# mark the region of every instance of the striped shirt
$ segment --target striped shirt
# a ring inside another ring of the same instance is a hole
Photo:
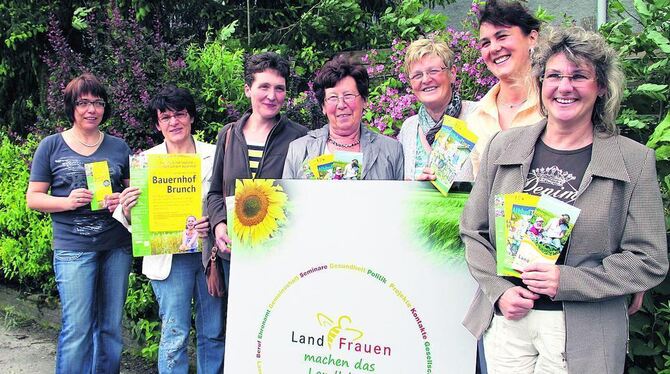
[[[249,166],[251,173],[252,178],[255,178],[256,174],[258,170],[259,164],[263,156],[264,150],[264,144],[259,145],[253,144],[248,144],[248,152]]]

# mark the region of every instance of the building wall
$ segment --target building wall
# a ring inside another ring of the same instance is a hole
[[[556,17],[552,23],[560,23],[567,19],[573,21],[578,25],[588,29],[596,29],[598,0],[583,1],[585,0],[565,0],[561,1],[549,0],[528,0],[526,5],[531,12],[535,12],[540,6]],[[472,3],[472,0],[456,0],[453,4],[449,4],[442,7],[437,6],[434,10],[443,12],[449,17],[448,24],[459,29]],[[632,3],[632,0],[623,0],[624,4],[628,3]]]

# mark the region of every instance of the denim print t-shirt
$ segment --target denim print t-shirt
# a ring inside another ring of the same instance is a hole
[[[50,184],[50,195],[58,197],[67,197],[73,189],[87,188],[84,164],[99,161],[107,161],[113,192],[121,192],[123,188],[122,180],[129,178],[129,161],[130,149],[123,140],[106,134],[98,149],[91,156],[83,156],[73,151],[66,143],[61,134],[54,134],[43,139],[36,150],[32,163],[30,178],[30,182],[45,182]],[[89,204],[72,211],[51,213],[53,232],[53,248],[82,251],[101,251],[131,245],[130,234],[112,215],[107,209],[91,211]]]

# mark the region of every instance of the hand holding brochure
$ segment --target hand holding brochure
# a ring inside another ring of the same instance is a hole
[[[495,217],[496,231],[497,274],[503,276],[513,276],[518,277],[526,266],[533,263],[547,263],[554,264],[562,251],[569,237],[575,222],[580,214],[580,209],[547,195],[537,196],[524,193],[496,195],[496,213]]]
[[[111,185],[111,180],[107,161],[100,161],[98,162],[88,163],[84,164],[88,189],[94,194],[90,204],[93,211],[107,208],[107,204],[104,196],[111,195],[113,192]]]
[[[436,176],[436,180],[432,182],[440,192],[446,196],[457,175],[462,169],[477,141],[477,136],[468,129],[467,125],[464,121],[445,115],[443,121],[442,127],[435,136],[435,141],[433,142],[428,167],[432,168]]]

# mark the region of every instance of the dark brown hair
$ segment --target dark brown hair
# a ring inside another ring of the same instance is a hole
[[[165,112],[166,110],[179,111],[186,109],[193,120],[196,121],[197,117],[195,100],[189,90],[177,87],[173,85],[167,85],[157,94],[152,98],[148,106],[148,113],[153,124],[158,124],[158,112]]]
[[[84,73],[69,82],[64,91],[64,101],[65,113],[68,119],[72,123],[74,123],[74,111],[76,106],[76,102],[82,95],[89,94],[101,98],[105,103],[104,112],[101,124],[103,123],[111,116],[112,110],[111,106],[108,100],[107,92],[96,76],[90,73]]]
[[[498,26],[516,26],[520,28],[526,36],[534,30],[538,32],[540,31],[541,22],[536,18],[522,5],[517,1],[504,1],[488,0],[479,18],[479,24],[480,28],[483,23],[487,23]]]
[[[289,63],[285,58],[274,52],[266,52],[254,55],[253,55],[246,60],[244,68],[244,77],[245,83],[249,86],[251,86],[254,80],[254,75],[269,69],[275,70],[281,76],[285,79],[287,86],[290,75],[290,68]]]
[[[363,66],[353,64],[349,59],[344,56],[338,56],[328,62],[317,72],[314,83],[314,87],[315,95],[320,104],[323,105],[325,98],[325,89],[334,87],[341,80],[348,76],[352,77],[355,81],[359,94],[367,101],[369,90],[369,77],[367,71]]]

